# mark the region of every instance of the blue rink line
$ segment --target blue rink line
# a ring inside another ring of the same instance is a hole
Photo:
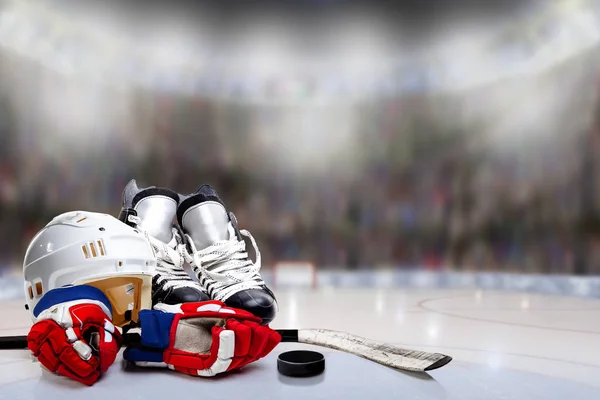
[[[522,274],[508,273],[435,272],[416,270],[374,270],[344,271],[322,270],[317,273],[318,287],[348,288],[381,288],[388,289],[399,288],[422,289],[475,289],[517,291],[545,294],[593,298],[600,298],[600,276],[586,277],[579,277],[563,275]],[[16,300],[24,297],[23,282],[20,278],[0,278],[0,300]],[[273,278],[271,271],[263,271],[262,275],[267,284],[272,284]],[[286,286],[278,286],[277,289],[286,289]]]

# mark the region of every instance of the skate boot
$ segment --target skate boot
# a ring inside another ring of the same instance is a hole
[[[158,303],[175,304],[211,300],[207,294],[198,282],[189,276],[183,267],[185,260],[185,250],[180,232],[173,226],[179,200],[178,194],[166,188],[151,187],[139,189],[135,180],[131,180],[126,186],[123,192],[123,207],[119,216],[120,220],[136,228],[145,233],[155,251],[157,259],[157,266],[152,281],[152,299],[153,305]]]
[[[270,323],[275,316],[278,306],[274,295],[264,282],[260,275],[261,257],[255,241],[248,231],[239,230],[234,214],[226,210],[225,206],[213,188],[204,184],[196,193],[185,196],[180,194],[180,202],[177,212],[178,221],[184,232],[187,246],[187,258],[200,283],[212,299],[222,301],[229,307],[243,309],[261,318],[264,325]],[[250,238],[256,253],[255,263],[249,258],[243,236]]]

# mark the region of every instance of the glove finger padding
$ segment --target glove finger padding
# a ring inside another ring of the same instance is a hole
[[[131,343],[124,353],[124,358],[141,366],[166,366],[177,371],[196,376],[211,376],[242,367],[267,355],[281,340],[281,336],[267,326],[261,326],[259,318],[243,310],[226,307],[223,302],[210,301],[197,303],[188,303],[176,306],[158,305],[154,309],[140,312],[140,327],[129,330],[125,340]]]
[[[242,321],[231,319],[226,322],[226,328],[236,332],[235,341],[235,356],[230,368],[231,369],[239,368],[255,360],[261,359],[270,353],[281,341],[281,337],[278,333],[267,326],[263,326],[253,321]]]
[[[69,377],[85,384],[90,384],[96,381],[100,374],[98,370],[98,358],[94,356],[90,356],[87,360],[83,360],[75,350],[72,343],[69,343],[64,329],[53,321],[46,320],[37,323],[33,326],[27,338],[28,342],[28,347],[41,364],[50,371]]]
[[[43,312],[31,329],[27,337],[28,348],[44,367],[51,371],[88,385],[95,383],[103,372],[114,362],[119,351],[122,340],[120,333],[108,319],[104,311],[96,304],[70,302],[57,305],[47,312]],[[73,324],[74,319],[78,324]]]

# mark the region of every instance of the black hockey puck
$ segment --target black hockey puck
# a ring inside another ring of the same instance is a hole
[[[325,359],[323,354],[313,351],[299,350],[281,353],[278,357],[277,364],[279,373],[286,376],[295,377],[307,377],[319,375],[325,370]]]

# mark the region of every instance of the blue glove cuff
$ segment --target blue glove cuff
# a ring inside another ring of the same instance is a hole
[[[163,362],[163,350],[142,349],[134,348],[126,348],[123,354],[123,358],[128,361],[135,362],[153,362],[158,363]]]
[[[169,347],[170,339],[170,333],[175,314],[152,310],[143,310],[139,312],[139,321],[141,328],[141,340],[140,347],[131,347],[126,349],[123,356],[126,360],[134,362],[163,362],[163,351]]]
[[[141,346],[163,349],[168,348],[170,340],[170,333],[175,314],[152,310],[143,310],[139,312],[139,320],[141,327]]]

